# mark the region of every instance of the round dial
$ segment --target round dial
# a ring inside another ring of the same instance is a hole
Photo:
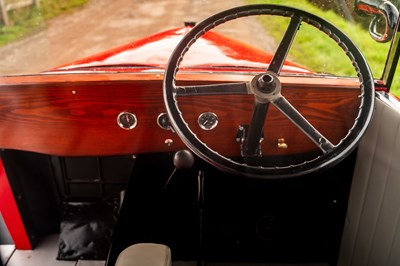
[[[218,122],[218,118],[216,114],[211,112],[205,112],[200,115],[198,119],[198,123],[201,128],[205,130],[211,130],[215,128],[217,126]]]
[[[161,128],[165,130],[169,130],[172,129],[169,118],[167,114],[168,113],[162,113],[158,116],[157,121],[157,123]]]
[[[120,127],[127,130],[130,130],[136,127],[137,123],[137,119],[135,114],[128,112],[122,112],[118,115],[117,120],[117,122]]]

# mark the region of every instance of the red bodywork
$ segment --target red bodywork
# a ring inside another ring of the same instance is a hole
[[[113,49],[82,59],[60,66],[51,71],[88,71],[135,72],[148,71],[154,69],[165,69],[168,60],[174,49],[186,33],[190,31],[192,27],[186,26],[161,32]],[[235,71],[248,70],[251,68],[265,70],[272,58],[272,54],[255,48],[244,43],[215,32],[207,32],[203,37],[198,40],[192,47],[179,68],[189,70],[209,70],[218,71],[218,69],[225,71]],[[290,61],[286,61],[282,71],[288,73],[309,73],[310,71]]]
[[[0,162],[0,199],[1,197],[0,206],[0,212],[6,224],[10,234],[17,249],[28,250],[32,249],[26,230],[21,217],[19,213],[16,201],[12,191],[4,168],[1,159]]]

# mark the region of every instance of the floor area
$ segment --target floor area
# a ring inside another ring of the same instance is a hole
[[[51,235],[46,238],[33,250],[15,250],[13,245],[2,245],[0,249],[1,259],[4,266],[23,266],[21,265],[30,266],[104,266],[106,261],[87,261],[89,260],[81,261],[83,260],[75,261],[67,261],[57,260],[56,258],[58,250],[58,235]]]

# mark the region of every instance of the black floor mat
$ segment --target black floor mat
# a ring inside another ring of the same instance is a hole
[[[79,259],[98,260],[106,260],[110,246],[113,227],[116,219],[118,208],[118,204],[113,202],[98,202],[94,203],[82,202],[67,202],[63,204],[63,211],[61,219],[59,242],[59,249],[57,259],[62,260],[75,260]]]

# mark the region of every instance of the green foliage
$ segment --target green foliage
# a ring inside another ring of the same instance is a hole
[[[397,96],[399,99],[400,97],[400,76],[398,72],[399,72],[399,66],[397,66],[396,74],[393,79],[391,88],[390,92]]]
[[[41,0],[41,12],[44,18],[47,19],[52,18],[62,13],[70,11],[82,6],[88,2],[88,0]]]
[[[9,12],[9,19],[12,25],[8,26],[0,26],[0,46],[4,45],[33,33],[34,32],[44,26],[44,22],[63,13],[68,12],[82,6],[90,0],[43,0],[39,3],[41,4],[40,8],[33,7],[29,7],[13,10]]]

